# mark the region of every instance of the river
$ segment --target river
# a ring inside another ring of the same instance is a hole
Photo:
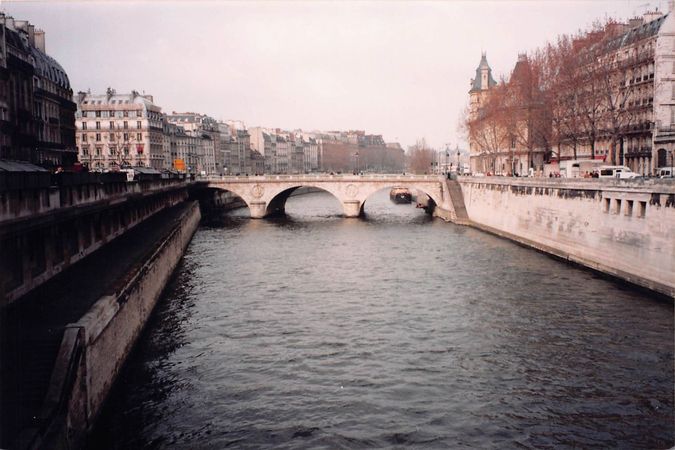
[[[289,198],[286,218],[252,221],[242,209],[200,227],[112,393],[89,445],[98,449],[157,448],[204,449],[239,448],[538,448],[545,447],[610,448],[667,448],[674,445],[673,304],[483,232],[433,219],[411,205],[394,205],[383,190],[366,202],[364,219],[343,219],[340,204],[328,194],[318,193]]]

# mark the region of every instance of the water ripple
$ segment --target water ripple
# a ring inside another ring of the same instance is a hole
[[[420,448],[668,448],[674,445],[673,306],[493,236],[433,220],[411,207],[390,204],[385,192],[368,200],[365,219],[347,220],[340,217],[340,205],[321,193],[290,199],[286,209],[290,217],[269,221],[250,221],[242,211],[198,231],[177,274],[149,324],[141,344],[124,371],[92,441],[92,448]]]

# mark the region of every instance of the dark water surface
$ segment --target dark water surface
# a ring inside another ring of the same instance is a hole
[[[112,395],[90,446],[94,448],[375,448],[668,448],[674,445],[673,306],[484,232],[433,220],[412,206],[391,204],[385,191],[368,200],[365,219],[342,219],[340,205],[328,194],[311,194],[289,199],[285,220],[249,220],[246,210],[200,228]]]

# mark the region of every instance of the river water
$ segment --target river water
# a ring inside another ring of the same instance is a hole
[[[331,448],[668,448],[674,445],[673,305],[489,234],[433,219],[409,205],[393,205],[384,190],[367,201],[363,219],[343,219],[340,204],[328,194],[311,194],[290,198],[285,219],[249,220],[245,209],[199,228],[176,275],[154,313],[136,351],[132,355],[106,407],[90,444],[90,448]]]

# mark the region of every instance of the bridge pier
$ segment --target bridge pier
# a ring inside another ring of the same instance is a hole
[[[350,218],[355,218],[360,216],[362,211],[362,202],[358,200],[350,200],[346,201],[342,201],[345,217]]]
[[[267,207],[267,203],[263,201],[263,202],[249,202],[250,217],[253,219],[263,219],[266,215]]]

